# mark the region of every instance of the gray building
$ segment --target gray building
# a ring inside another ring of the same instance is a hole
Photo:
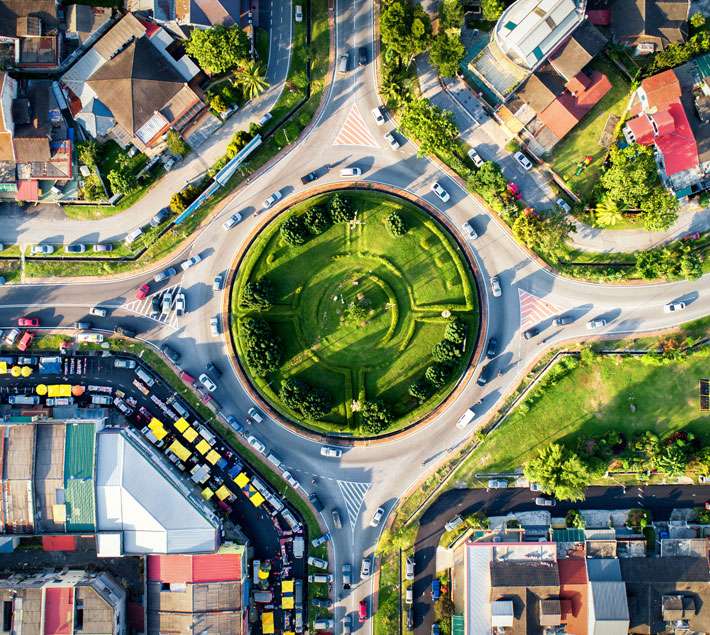
[[[629,627],[629,612],[626,593],[626,587],[621,575],[619,560],[615,558],[587,559],[587,571],[589,580],[588,591],[588,635],[627,635]]]

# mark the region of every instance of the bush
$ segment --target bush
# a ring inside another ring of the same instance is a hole
[[[195,185],[189,185],[182,190],[173,194],[171,197],[169,205],[171,210],[175,213],[178,214],[182,213],[199,195],[200,191]]]
[[[391,425],[392,419],[392,414],[388,407],[381,401],[365,401],[360,410],[360,415],[366,430],[372,434],[377,434],[381,432]]]
[[[291,409],[301,414],[307,419],[316,420],[321,418],[332,408],[330,396],[327,392],[319,388],[316,388],[300,380],[294,378],[290,378],[282,382],[279,394],[284,404]]]
[[[410,385],[408,392],[413,397],[421,404],[425,402],[429,398],[431,394],[431,385],[425,380],[421,379]]]
[[[83,200],[88,200],[93,201],[102,200],[106,198],[104,190],[100,179],[98,175],[93,173],[83,179],[83,184],[80,189],[80,195]]]
[[[253,281],[249,281],[244,285],[240,301],[241,308],[266,311],[271,308],[273,301],[273,288],[270,282],[266,279],[262,278],[261,280]]]
[[[402,236],[406,233],[407,229],[405,222],[401,215],[401,214],[394,212],[387,217],[386,222],[387,227],[389,231],[393,236],[398,237]]]
[[[332,223],[332,220],[328,209],[322,205],[315,205],[306,212],[304,216],[304,222],[309,232],[313,235],[319,235],[328,229]]]
[[[96,141],[92,139],[86,141],[77,143],[77,155],[80,163],[84,164],[90,167],[96,167],[97,162],[99,147]]]
[[[169,151],[175,156],[184,157],[190,152],[190,148],[177,131],[170,129],[167,134],[166,143]]]
[[[565,517],[565,523],[567,527],[572,528],[585,529],[585,523],[583,518],[579,510],[575,509],[570,509],[567,513]]]
[[[285,242],[292,246],[296,246],[304,244],[307,240],[309,235],[309,232],[301,216],[297,215],[292,215],[283,222],[280,227],[280,235]]]
[[[463,344],[466,337],[466,326],[462,321],[455,317],[452,317],[446,326],[444,338],[456,344]]]
[[[114,195],[115,193],[128,194],[137,188],[137,181],[130,165],[130,162],[126,155],[119,155],[115,163],[115,167],[108,173],[107,177]]]
[[[449,375],[449,369],[445,364],[435,363],[428,367],[425,372],[425,378],[433,387],[438,388],[444,385]]]
[[[262,377],[278,369],[282,358],[281,343],[279,339],[273,332],[268,322],[260,318],[252,318],[248,317],[241,320],[241,327],[242,335],[245,345],[245,358],[247,365],[255,375]]]
[[[350,200],[339,194],[335,194],[329,201],[329,211],[333,222],[338,223],[346,223],[354,221],[356,219],[357,213]]]
[[[432,355],[435,361],[442,363],[452,362],[458,359],[462,356],[462,351],[460,346],[449,340],[446,339],[436,343],[432,349]]]

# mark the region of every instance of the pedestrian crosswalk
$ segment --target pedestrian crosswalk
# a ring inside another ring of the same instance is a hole
[[[357,106],[353,105],[348,114],[342,127],[333,142],[333,145],[347,145],[364,146],[378,148],[379,145],[369,129],[364,119]]]
[[[560,307],[550,303],[535,295],[518,288],[520,307],[520,314],[521,328],[524,329],[534,325],[546,319],[553,317],[561,312]]]
[[[179,326],[179,319],[175,310],[175,297],[182,289],[181,284],[175,284],[162,289],[158,292],[148,295],[145,299],[141,300],[136,299],[125,303],[121,306],[122,309],[153,320],[165,325],[173,330],[177,330]],[[170,291],[172,293],[173,301],[167,313],[162,311],[162,300],[165,293]],[[154,309],[154,297],[157,301]]]
[[[337,480],[337,482],[344,499],[351,527],[355,529],[358,516],[365,496],[370,487],[369,483],[346,481]]]

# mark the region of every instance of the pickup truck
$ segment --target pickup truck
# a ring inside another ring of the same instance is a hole
[[[301,177],[301,182],[305,185],[319,178],[319,176],[316,171],[312,171],[307,174]]]

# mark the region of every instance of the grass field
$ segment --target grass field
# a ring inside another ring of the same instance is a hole
[[[407,202],[373,193],[347,192],[347,197],[357,206],[359,222],[351,226],[338,223],[300,247],[291,247],[281,240],[279,227],[288,216],[303,213],[308,207],[326,202],[326,197],[317,197],[297,206],[263,229],[241,264],[232,301],[234,336],[241,352],[245,346],[240,337],[239,319],[252,313],[240,307],[236,300],[245,281],[268,279],[276,290],[273,308],[262,314],[280,337],[284,351],[282,369],[271,377],[252,380],[277,409],[298,421],[298,414],[287,409],[277,395],[282,380],[294,377],[327,390],[336,405],[322,421],[308,424],[320,430],[358,432],[359,417],[351,409],[352,401],[383,399],[390,407],[400,427],[421,417],[448,395],[466,366],[476,339],[479,317],[474,286],[457,245],[430,216]],[[421,406],[408,393],[409,385],[423,377],[426,367],[432,363],[431,347],[443,338],[447,320],[441,313],[448,310],[467,324],[468,341],[464,358],[453,368],[448,382]],[[402,214],[408,227],[406,235],[395,239],[385,228],[384,221],[393,210]],[[353,320],[346,314],[352,305],[363,309]]]
[[[612,88],[592,110],[552,151],[551,166],[565,181],[570,188],[582,199],[589,196],[601,172],[602,162],[607,150],[599,145],[598,141],[610,115],[622,115],[626,107],[629,95],[630,86],[628,81],[610,61],[602,56],[592,61],[591,68],[605,73],[612,84]],[[593,157],[592,164],[576,178],[575,173],[578,162],[588,155]]]
[[[572,444],[578,438],[599,435],[611,430],[620,430],[628,437],[639,431],[650,429],[661,435],[682,429],[693,433],[706,445],[710,440],[710,413],[700,413],[698,380],[708,376],[708,359],[710,350],[706,347],[681,360],[663,366],[649,365],[637,357],[611,356],[595,356],[591,363],[579,365],[526,400],[495,432],[491,433],[459,470],[453,480],[470,479],[475,472],[511,471],[519,467],[542,445],[559,439]]]

